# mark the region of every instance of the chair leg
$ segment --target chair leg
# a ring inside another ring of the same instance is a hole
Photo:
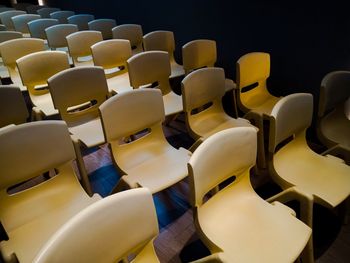
[[[313,202],[314,201],[310,200],[307,202],[303,202],[299,205],[301,205],[300,210],[300,214],[301,220],[307,224],[311,229],[313,225]],[[313,234],[311,234],[310,238],[304,250],[301,255],[302,263],[313,263],[314,261],[313,240]]]

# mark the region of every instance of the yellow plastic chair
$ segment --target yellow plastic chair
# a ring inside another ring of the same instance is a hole
[[[169,81],[169,79],[171,72],[169,56],[168,52],[160,51],[148,51],[133,56],[127,61],[127,65],[130,79],[130,83],[133,88],[139,88],[142,86],[153,84],[162,91],[165,110],[165,115],[167,116],[174,115],[183,111],[182,97],[174,93],[171,88]]]
[[[114,39],[125,39],[130,41],[131,46],[132,50],[132,55],[137,54],[143,51],[142,40],[143,42],[143,33],[141,25],[135,24],[125,24],[114,27],[112,30],[112,34]]]
[[[88,21],[89,22],[95,19],[93,15],[87,14],[76,14],[78,15],[74,15],[67,18],[68,23],[70,24],[74,24],[78,26],[79,30],[80,31],[84,30],[88,30],[89,29],[88,25]]]
[[[270,118],[269,159],[269,168],[272,178],[284,189],[295,187],[308,196],[308,204],[303,208],[306,220],[309,226],[312,227],[312,221],[313,201],[329,208],[333,208],[337,206],[348,198],[350,193],[350,166],[347,165],[340,159],[330,155],[325,156],[317,154],[309,148],[305,137],[306,129],[311,125],[313,109],[313,98],[311,94],[303,93],[298,93],[287,96],[283,98],[276,104],[271,113]],[[292,138],[290,142],[285,143],[288,138]]]
[[[6,41],[14,39],[22,38],[22,34],[20,32],[10,31],[0,31],[0,44]],[[0,54],[0,76],[1,78],[5,78],[9,77],[9,73],[6,67],[5,67],[1,57],[1,52]]]
[[[17,87],[11,87],[4,85],[0,85],[0,128],[12,124],[18,124],[25,123],[29,116],[29,115],[24,98],[22,95],[21,90]]]
[[[45,50],[44,40],[40,39],[20,38],[16,39],[5,41],[7,42],[0,43],[0,51],[4,65],[6,66],[10,76],[12,82],[17,86],[23,91],[27,89],[22,83],[16,64],[16,60],[28,54],[36,52]]]
[[[98,42],[103,41],[102,33],[98,31],[82,31],[74,33],[67,36],[66,38],[68,46],[69,53],[73,60],[74,66],[93,66],[93,63],[91,51],[91,46]]]
[[[91,48],[94,64],[96,66],[100,66],[104,68],[108,86],[110,93],[120,93],[134,89],[130,85],[129,75],[126,64],[127,61],[132,55],[130,43],[128,40],[118,39],[113,39],[111,40],[107,40],[96,43]]]
[[[67,18],[76,14],[74,13],[76,12],[67,10],[61,11],[62,10],[50,13],[50,18],[56,19],[58,20],[60,24],[66,24],[68,23],[68,19]]]
[[[0,242],[0,252],[5,262],[32,262],[36,255],[53,234],[71,218],[83,209],[101,198],[95,194],[91,199],[80,185],[75,173],[73,163],[75,157],[74,148],[66,124],[62,121],[39,121],[15,126],[10,126],[0,129],[0,214],[0,220],[9,239]],[[30,188],[14,193],[8,192],[9,188],[42,175],[50,170],[50,179],[38,184],[31,183]]]
[[[67,124],[74,140],[78,163],[79,170],[85,170],[84,162],[80,150],[81,146],[89,148],[103,144],[105,141],[100,118],[98,108],[109,96],[108,89],[103,69],[99,67],[82,67],[78,68],[72,68],[64,70],[49,78],[47,82],[51,93],[55,109],[58,110],[61,117]],[[89,181],[83,178],[83,185],[89,194],[92,193]]]
[[[27,23],[28,23],[35,20],[41,19],[41,17],[39,15],[35,14],[22,14],[24,15],[19,15],[11,18],[14,26],[15,31],[23,33],[24,36],[26,37],[30,37],[29,30]]]
[[[12,11],[8,11],[0,13],[0,20],[2,24],[6,26],[7,30],[10,31],[15,30],[13,23],[11,18],[18,15],[26,14],[26,12],[17,10],[10,10]]]
[[[98,19],[88,22],[88,26],[89,30],[92,30],[101,32],[104,40],[108,39],[112,39],[112,27],[113,29],[116,25],[116,21],[113,19]]]
[[[156,50],[161,51],[165,51],[169,53],[170,62],[171,66],[171,78],[182,76],[185,74],[183,67],[176,62],[174,57],[175,45],[175,41],[173,32],[169,31],[164,31],[158,30],[160,31],[154,31],[147,34],[143,36],[143,46],[145,51],[154,51]]]
[[[187,171],[186,164],[190,157],[191,153],[187,150],[183,148],[177,149],[169,144],[164,135],[162,128],[162,123],[165,119],[164,108],[161,91],[156,89],[139,89],[116,95],[109,99],[100,106],[100,113],[105,137],[110,146],[114,161],[117,167],[123,175],[114,191],[116,192],[121,189],[143,187],[147,188],[153,193],[159,192],[173,185],[187,177]],[[125,137],[134,138],[132,142],[123,143]],[[147,131],[141,138],[138,133],[142,131]]]
[[[99,262],[103,263],[118,262],[129,262],[126,257],[131,254],[136,255],[136,258],[131,262],[159,262],[153,244],[154,239],[158,236],[158,228],[157,217],[153,201],[152,196],[147,189],[132,189],[108,197],[93,204],[82,211],[69,221],[58,231],[54,235],[46,244],[34,260],[33,263],[56,262],[83,262],[87,263]]]
[[[200,138],[204,140],[213,134],[219,131],[230,128],[239,127],[253,127],[248,120],[240,118],[233,118],[227,115],[224,110],[222,104],[222,98],[225,93],[225,74],[222,68],[209,67],[193,71],[182,80],[182,94],[184,109],[186,120],[186,125],[190,135],[196,140]]]
[[[49,90],[47,86],[47,81],[50,77],[59,72],[70,67],[67,54],[62,51],[39,51],[41,52],[32,53],[20,58],[16,61],[18,70],[23,84],[26,86],[33,106],[33,110],[35,113],[35,119],[37,120],[57,114],[59,112],[54,107]]]
[[[347,109],[347,103],[349,103],[350,93],[349,85],[350,83],[350,71],[335,71],[326,75],[323,79],[321,83],[318,114],[317,127],[318,136],[321,141],[328,149],[328,153],[337,154],[343,157],[347,164],[350,165],[350,112],[348,107]]]
[[[239,127],[225,130],[214,134],[201,144],[193,154],[188,164],[189,175],[191,190],[191,201],[194,208],[194,215],[195,225],[200,237],[212,253],[220,253],[225,262],[264,262],[269,263],[294,262],[306,246],[311,235],[311,229],[295,217],[295,212],[291,209],[278,202],[270,204],[258,196],[251,185],[249,171],[255,164],[257,148],[257,134],[256,129],[249,127]],[[212,190],[231,177],[235,180],[211,196],[206,195]]]
[[[44,7],[38,10],[37,11],[37,15],[38,13],[41,17],[42,18],[51,18],[50,14],[61,10],[60,8],[50,7]]]
[[[29,30],[29,32],[32,38],[38,38],[46,40],[46,36],[45,29],[54,25],[58,25],[59,21],[57,19],[45,18],[41,18],[43,19],[38,19],[27,23]]]

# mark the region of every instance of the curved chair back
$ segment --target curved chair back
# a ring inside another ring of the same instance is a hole
[[[165,51],[172,55],[175,50],[175,44],[174,35],[172,31],[166,31],[160,30],[158,31],[154,31],[147,34],[143,36],[143,40],[144,50],[147,51],[152,51],[156,50],[161,51]]]
[[[34,260],[35,263],[52,262],[73,262],[77,261],[86,262],[118,262],[123,260],[131,253],[138,253],[156,237],[158,233],[158,223],[154,205],[151,193],[146,188],[140,188],[121,192],[105,198],[91,205],[79,213],[62,227],[45,245]],[[97,242],[91,242],[92,239]],[[79,242],[79,246],[75,245]]]
[[[67,18],[76,14],[75,13],[74,11],[69,11],[67,10],[61,11],[62,10],[50,13],[50,17],[58,20],[60,24],[66,24],[68,23],[68,19]]]
[[[95,19],[93,15],[87,14],[76,14],[78,15],[74,15],[67,18],[69,24],[74,24],[78,26],[79,31],[83,30],[87,30],[89,29],[88,25],[88,21],[89,22]]]
[[[217,59],[217,52],[216,43],[214,40],[201,39],[197,40],[194,40],[186,44],[182,47],[182,51],[183,67],[187,75],[191,71],[197,69],[205,67],[214,67]]]
[[[98,19],[88,22],[88,26],[89,30],[100,31],[102,34],[104,40],[113,38],[112,37],[112,27],[113,29],[116,25],[116,21],[113,19]]]
[[[57,24],[59,25],[54,25],[49,27],[45,29],[46,36],[48,43],[49,47],[53,49],[59,48],[66,47],[68,46],[66,37],[71,34],[77,32],[78,32],[78,28],[76,25],[70,24]]]
[[[0,7],[0,13],[8,11],[16,10],[14,8],[6,7]]]
[[[18,124],[25,123],[29,115],[24,98],[20,89],[16,87],[2,86],[0,84],[0,128],[12,124]]]
[[[36,20],[29,22],[28,21],[28,26],[31,37],[37,38],[46,39],[45,29],[54,25],[56,25],[59,23],[58,20],[54,19],[47,18],[43,18],[41,19]]]
[[[22,38],[22,34],[20,32],[12,31],[1,31],[0,34],[0,43],[10,40],[15,39]]]
[[[42,18],[51,18],[50,14],[54,12],[62,10],[60,8],[48,7],[44,7],[38,10],[37,11],[37,15],[38,13],[41,17]]]
[[[143,39],[143,33],[141,25],[135,24],[125,24],[114,27],[112,30],[112,34],[114,39],[125,39],[130,41],[130,44],[133,50],[141,52],[142,51],[143,51],[142,43]]]
[[[26,14],[26,12],[24,11],[14,10],[10,10],[12,11],[8,11],[0,13],[0,19],[1,23],[5,25],[8,31],[13,30],[15,29],[11,18],[18,15]]]
[[[30,23],[28,22],[33,21],[41,18],[39,15],[35,14],[22,14],[24,15],[20,15],[13,17],[12,18],[13,24],[16,31],[23,33],[29,33],[29,29],[27,23]]]

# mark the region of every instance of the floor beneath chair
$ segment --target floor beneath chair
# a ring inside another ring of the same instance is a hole
[[[189,190],[187,182],[183,181],[165,191],[154,195],[160,230],[159,236],[155,242],[156,250],[161,262],[188,262],[206,256],[209,252],[201,241],[197,237],[193,223],[192,211],[188,202],[188,196]],[[314,212],[314,240],[316,263],[336,263],[349,262],[350,256],[350,224],[343,225],[339,217],[334,212],[317,205],[315,205]],[[119,180],[119,174],[115,169],[112,162],[108,146],[104,145],[85,153],[84,159],[94,191],[105,197]],[[165,133],[169,142],[176,147],[183,147],[187,148],[194,142],[186,133],[182,115],[178,120],[171,122],[170,127],[164,127]],[[256,191],[263,197],[268,197],[279,191],[278,187],[274,184],[266,177],[262,178],[252,175],[252,183],[257,186]]]

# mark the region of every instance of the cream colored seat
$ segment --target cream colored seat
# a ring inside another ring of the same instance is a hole
[[[91,48],[93,59],[95,66],[100,66],[104,68],[108,86],[109,91],[112,93],[120,93],[134,89],[130,85],[129,76],[126,64],[127,61],[132,55],[130,43],[128,40],[116,39],[111,40],[107,40],[96,43]]]
[[[77,14],[72,16],[71,16],[67,18],[68,23],[70,24],[74,24],[78,26],[79,31],[86,30],[90,29],[89,28],[87,23],[95,19],[93,15],[87,14]]]
[[[4,85],[0,85],[0,128],[12,124],[18,124],[25,123],[29,116],[29,115],[24,98],[22,95],[21,90],[17,87],[11,87]]]
[[[74,138],[79,169],[84,171],[85,167],[80,150],[80,145],[89,148],[103,144],[105,141],[100,118],[98,108],[109,96],[108,89],[103,69],[99,67],[82,67],[78,68],[72,68],[64,70],[49,78],[47,82],[51,93],[55,109],[57,109],[62,119],[67,123],[70,132]],[[91,188],[88,180],[82,182],[88,193],[91,193]]]
[[[51,18],[50,14],[54,12],[60,11],[61,10],[60,8],[50,7],[44,7],[38,10],[37,11],[37,15],[38,13],[41,17],[42,18]]]
[[[142,40],[143,42],[143,33],[141,25],[135,24],[124,24],[114,27],[112,30],[112,34],[114,39],[124,39],[129,40],[131,45],[133,55],[139,53],[143,51]]]
[[[222,131],[215,134],[202,143],[193,154],[188,164],[191,193],[191,199],[194,210],[195,225],[200,237],[212,253],[220,253],[225,262],[261,262],[271,263],[294,262],[306,246],[311,235],[311,229],[295,217],[293,210],[278,202],[270,204],[257,195],[251,185],[249,171],[255,164],[257,148],[257,142],[256,130],[251,127],[240,127]],[[235,180],[209,198],[207,194],[214,188],[218,188],[220,184],[233,176]]]
[[[11,18],[18,15],[26,14],[26,12],[17,10],[10,10],[12,11],[8,11],[0,13],[0,19],[1,23],[5,25],[8,31],[11,31],[15,29]]]
[[[39,120],[45,117],[53,116],[59,112],[54,107],[50,93],[47,85],[47,81],[50,77],[59,72],[70,67],[67,54],[62,51],[41,51],[27,55],[18,59],[16,63],[19,71],[22,82],[27,88],[35,113],[35,119]]]
[[[113,29],[116,25],[116,21],[113,19],[97,19],[89,22],[88,21],[88,26],[89,30],[91,30],[100,31],[102,34],[104,40],[108,39],[112,39],[112,27]]]
[[[349,166],[350,164],[350,107],[347,108],[347,102],[349,105],[350,97],[350,91],[349,87],[350,83],[350,71],[335,71],[326,75],[323,79],[321,83],[317,127],[318,136],[322,143],[327,147],[329,152],[342,156],[346,161]]]
[[[240,118],[233,118],[227,115],[224,110],[222,104],[222,98],[225,93],[225,74],[222,68],[209,67],[193,71],[182,80],[182,95],[186,121],[186,125],[190,135],[196,140],[200,138],[205,139],[217,132],[225,129],[237,127],[253,127],[248,120]]]
[[[143,46],[145,51],[152,51],[154,50],[165,51],[169,53],[170,62],[171,66],[171,78],[182,76],[185,74],[183,67],[176,62],[174,57],[175,45],[174,35],[173,32],[169,31],[164,31],[158,30],[160,31],[154,31],[147,34],[143,36]]]
[[[93,66],[93,63],[91,51],[91,46],[98,42],[103,41],[102,33],[98,31],[79,31],[81,32],[72,33],[66,37],[67,42],[69,51],[69,53],[73,60],[74,66]]]
[[[162,91],[165,110],[165,116],[173,115],[178,113],[183,112],[182,97],[174,93],[171,88],[169,81],[169,79],[171,72],[169,56],[168,52],[160,51],[148,51],[135,55],[128,59],[127,63],[131,86],[135,89],[142,86],[154,84],[158,88]]]
[[[6,41],[14,39],[22,38],[22,34],[20,32],[10,31],[0,31],[0,44]],[[0,55],[0,78],[5,78],[9,77],[9,73],[6,67],[5,67],[1,57],[1,52]]]
[[[0,250],[5,262],[32,262],[35,256],[54,233],[71,218],[83,209],[101,198],[95,194],[91,199],[80,185],[75,173],[73,163],[75,157],[74,148],[66,124],[61,121],[40,121],[15,126],[11,126],[0,129],[0,216],[0,220],[9,239],[0,242]],[[50,179],[38,184],[31,183],[29,188],[15,193],[7,192],[10,187],[34,178],[39,181],[37,177],[51,170]]]
[[[58,20],[60,24],[66,24],[68,23],[68,19],[67,18],[71,16],[75,15],[75,13],[74,11],[64,10],[60,11],[58,11],[50,13],[50,17]]]
[[[24,36],[26,37],[30,37],[29,30],[27,23],[28,23],[31,21],[33,21],[41,18],[39,15],[35,14],[22,14],[24,15],[19,15],[11,18],[15,29],[15,31],[23,33]]]
[[[38,38],[46,40],[46,38],[45,29],[54,25],[56,25],[59,23],[58,20],[54,19],[47,18],[44,18],[40,19],[28,22],[28,26],[30,34],[32,38]]]
[[[49,240],[36,257],[33,262],[37,263],[52,262],[50,263],[61,262],[71,263],[76,262],[94,263],[97,262],[103,263],[118,262],[129,262],[126,257],[131,254],[137,255],[133,262],[159,262],[153,246],[153,242],[158,233],[157,217],[152,197],[149,191],[145,189],[132,189],[108,197],[91,205],[82,211],[69,221]]]
[[[165,119],[164,108],[161,91],[156,89],[138,89],[113,96],[100,106],[100,111],[105,137],[110,146],[114,161],[123,176],[114,190],[117,191],[126,187],[136,188],[137,187],[144,187],[149,189],[152,193],[156,193],[173,185],[187,177],[187,171],[186,164],[190,157],[191,153],[183,148],[177,149],[169,144],[164,135],[162,128],[162,123]],[[125,137],[135,138],[135,140],[127,143],[123,143]],[[140,138],[140,131],[147,131],[145,135]]]
[[[45,50],[44,40],[40,39],[21,38],[15,39],[0,43],[0,51],[3,61],[4,65],[6,66],[10,76],[12,82],[17,86],[19,86],[22,91],[26,91],[26,87],[22,83],[16,64],[16,60],[28,54],[36,52]]]

